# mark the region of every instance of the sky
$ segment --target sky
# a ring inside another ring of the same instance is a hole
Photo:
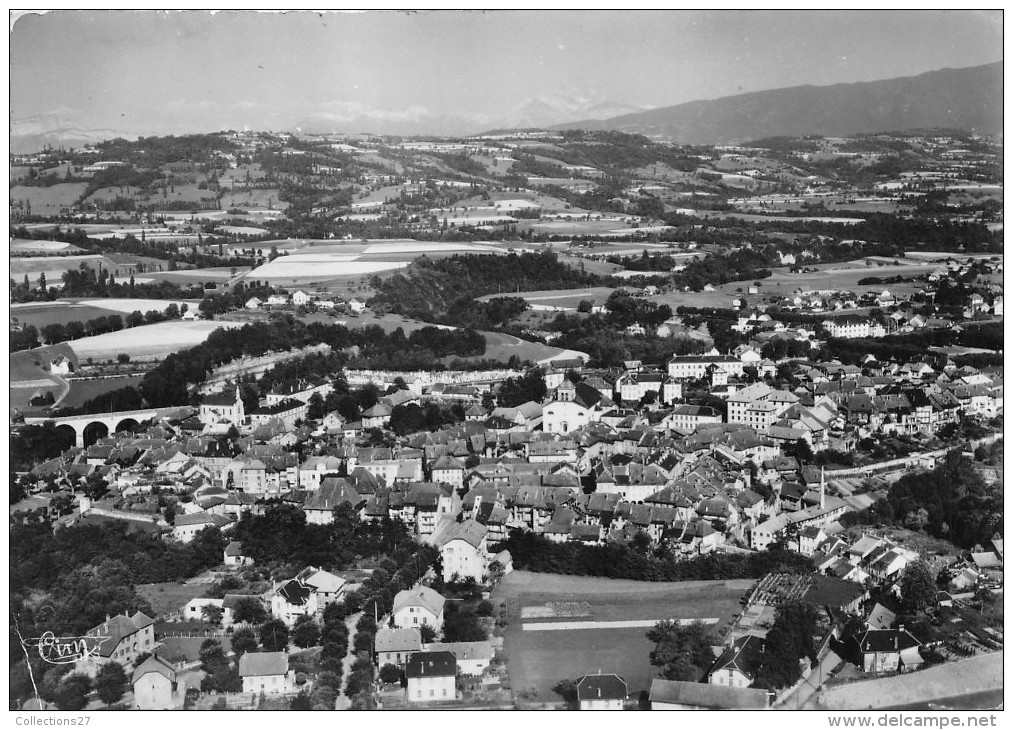
[[[422,120],[458,133],[460,124],[475,131],[561,115],[560,121],[581,118],[595,104],[608,104],[609,116],[634,108],[651,108],[772,88],[876,80],[1002,60],[1002,12],[992,11],[527,11],[347,12],[60,11],[18,17],[10,34],[12,125],[68,123],[83,129],[107,129],[146,134],[232,129],[287,129],[320,119],[334,125],[402,126]]]

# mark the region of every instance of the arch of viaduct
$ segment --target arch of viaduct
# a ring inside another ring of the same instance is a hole
[[[191,407],[173,407],[171,408],[157,408],[115,412],[100,414],[91,414],[53,418],[42,418],[34,417],[25,419],[25,424],[40,424],[52,421],[57,428],[70,428],[73,432],[76,447],[86,446],[86,435],[96,434],[96,438],[90,439],[92,443],[99,438],[122,430],[130,424],[135,426],[143,422],[151,420],[157,421],[167,417],[185,417],[195,412]]]

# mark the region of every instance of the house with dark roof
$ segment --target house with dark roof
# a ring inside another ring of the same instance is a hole
[[[405,667],[406,687],[406,699],[413,703],[448,701],[456,699],[457,660],[454,654],[448,651],[439,651],[435,652],[417,652],[412,654]]]
[[[241,543],[237,541],[232,541],[223,549],[223,561],[226,566],[239,567],[253,564],[253,558],[245,554]]]
[[[135,659],[144,652],[153,652],[156,645],[154,634],[154,620],[139,611],[131,616],[126,613],[109,618],[104,622],[86,633],[86,640],[92,650],[90,656],[75,662],[75,670],[93,676],[102,665],[110,661],[114,661],[126,667],[132,666]]]
[[[922,644],[901,625],[896,629],[869,629],[855,638],[861,658],[862,669],[866,672],[880,674],[901,671],[911,671],[920,667],[925,662],[918,649]]]
[[[199,420],[206,425],[217,424],[223,424],[242,426],[245,422],[245,416],[244,405],[241,399],[238,386],[234,390],[216,394],[207,395],[202,398],[199,408]]]
[[[750,687],[755,679],[764,655],[765,643],[763,639],[754,635],[747,635],[737,639],[721,653],[708,673],[708,683],[716,685],[744,688]]]
[[[576,686],[577,698],[581,710],[623,710],[625,702],[628,698],[628,687],[624,679],[615,674],[599,674],[587,675],[577,680]]]

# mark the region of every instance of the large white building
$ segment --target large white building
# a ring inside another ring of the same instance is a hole
[[[711,355],[690,355],[672,357],[668,362],[668,374],[674,378],[700,378],[705,376],[712,365],[725,371],[730,375],[742,375],[745,364],[737,358],[731,356]]]
[[[759,431],[765,430],[778,420],[779,416],[800,400],[796,395],[786,391],[778,391],[759,381],[733,393],[728,398],[728,423],[743,423]]]
[[[865,318],[852,316],[846,316],[823,320],[822,324],[831,337],[847,339],[854,338],[877,338],[886,336],[886,329],[880,324]]]
[[[542,406],[542,428],[545,433],[567,433],[577,430],[598,419],[604,407],[610,407],[612,403],[593,387],[584,383],[575,384],[567,380],[556,389],[554,399]]]
[[[478,583],[483,583],[487,577],[490,558],[488,550],[487,535],[488,527],[470,519],[459,523],[448,519],[439,526],[433,536],[433,543],[440,551],[443,569],[443,579],[448,582],[456,578],[461,580],[471,577]]]

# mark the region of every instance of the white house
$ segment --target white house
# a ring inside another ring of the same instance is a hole
[[[249,652],[242,655],[239,661],[239,674],[242,680],[244,693],[262,694],[284,694],[294,691],[294,682],[288,667],[288,654],[282,650],[278,652]]]
[[[456,700],[456,682],[457,668],[456,659],[451,652],[417,652],[412,655],[405,666],[406,688],[406,698],[409,702],[416,703]]]
[[[186,683],[178,679],[176,671],[169,663],[157,656],[151,656],[133,671],[132,684],[134,700],[134,708],[140,710],[164,710],[183,709],[186,691]]]
[[[192,541],[197,534],[206,528],[213,527],[223,530],[231,526],[235,522],[232,517],[222,514],[215,514],[207,512],[196,512],[198,513],[177,515],[174,520],[173,531],[173,537],[180,542],[185,543]]]
[[[443,580],[448,581],[471,577],[478,583],[483,583],[488,575],[489,556],[487,538],[488,527],[470,519],[459,523],[452,520],[445,520],[437,529],[432,538],[434,545],[440,550],[443,568]]]
[[[378,667],[382,667],[387,664],[403,667],[407,662],[411,654],[422,650],[422,642],[420,630],[416,628],[392,628],[382,627],[375,633],[374,648]]]
[[[444,651],[449,652],[456,657],[458,672],[463,675],[474,676],[481,676],[490,665],[495,655],[495,651],[491,641],[475,641],[469,642],[434,643],[426,646],[426,650],[430,652],[439,652]]]
[[[298,290],[291,296],[292,302],[295,306],[304,306],[309,304],[312,300],[312,296],[302,290]]]
[[[409,590],[403,590],[395,595],[392,610],[394,626],[398,628],[418,628],[424,625],[428,625],[439,632],[443,629],[445,598],[434,590],[425,586],[418,586]]]

